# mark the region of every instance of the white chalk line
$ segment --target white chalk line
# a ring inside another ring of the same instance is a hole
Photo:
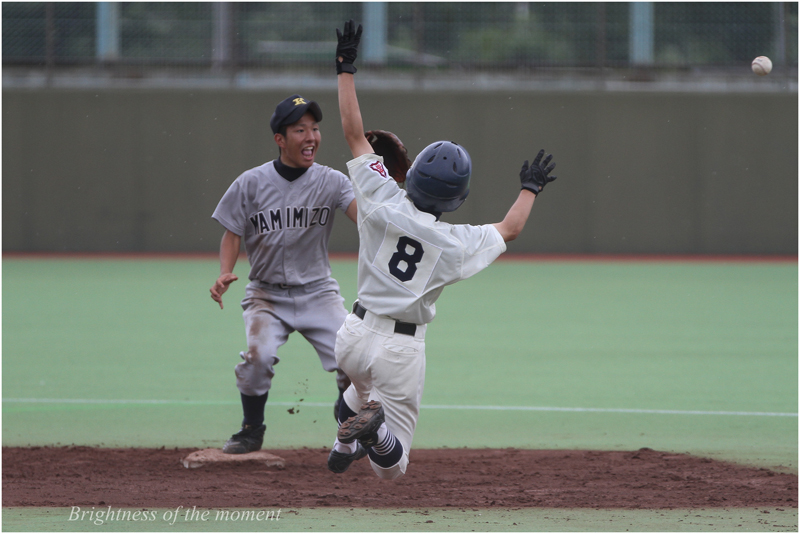
[[[798,413],[767,412],[725,411],[646,409],[599,408],[522,406],[448,405],[422,405],[421,409],[444,410],[476,410],[509,411],[561,412],[584,413],[615,413],[638,414],[676,415],[744,416],[773,417],[798,417]],[[112,404],[135,405],[239,405],[239,401],[203,401],[179,400],[125,399],[59,399],[37,398],[7,398],[2,400],[3,403],[31,404],[35,403],[46,404]],[[300,402],[269,402],[268,405],[287,406],[330,407],[331,403]]]

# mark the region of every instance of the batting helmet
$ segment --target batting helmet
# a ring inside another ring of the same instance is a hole
[[[428,212],[448,212],[455,211],[464,201],[468,197],[471,171],[471,159],[465,149],[455,143],[447,141],[438,141],[425,148],[416,158],[406,175],[406,190],[409,197],[420,210]]]

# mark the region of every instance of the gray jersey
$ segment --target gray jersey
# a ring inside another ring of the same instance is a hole
[[[506,244],[494,225],[453,225],[435,220],[433,215],[419,211],[405,193],[387,173],[382,163],[383,158],[374,154],[366,154],[349,162],[348,167],[357,199],[360,246],[358,268],[358,298],[362,305],[373,313],[416,324],[428,324],[435,315],[435,303],[445,286],[470,277],[485,268],[506,250]]]
[[[291,182],[280,176],[271,161],[243,173],[233,182],[220,201],[212,216],[228,230],[243,237],[246,252],[251,267],[249,278],[273,284],[301,285],[330,277],[331,272],[328,256],[328,244],[336,209],[346,210],[355,197],[350,182],[344,174],[328,167],[314,163],[302,176]]]

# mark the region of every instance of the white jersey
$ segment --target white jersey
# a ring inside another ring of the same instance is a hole
[[[302,285],[330,277],[331,271],[328,256],[328,245],[336,208],[345,212],[354,198],[352,187],[344,174],[331,168],[315,163],[300,177],[290,182],[279,175],[272,161],[244,172],[231,185],[220,201],[212,216],[227,229],[243,238],[247,255],[251,267],[249,278],[272,284]]]
[[[435,317],[435,303],[445,286],[467,278],[481,271],[506,250],[505,242],[494,225],[457,225],[436,221],[435,216],[417,209],[407,195],[388,174],[383,164],[383,158],[375,154],[365,154],[347,163],[358,207],[359,252],[358,271],[358,298],[363,307],[375,314],[387,316],[400,321],[418,324],[428,324]]]

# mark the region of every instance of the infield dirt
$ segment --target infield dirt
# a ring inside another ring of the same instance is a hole
[[[501,507],[660,509],[755,507],[797,508],[798,475],[685,455],[643,449],[631,452],[503,449],[453,449],[413,450],[407,475],[396,481],[378,480],[366,459],[356,463],[344,474],[336,475],[326,470],[327,449],[269,450],[285,460],[285,468],[268,467],[262,463],[220,463],[187,470],[181,460],[197,449],[115,449],[76,447],[2,448],[2,506],[33,506],[194,507],[318,507],[323,506],[356,508]]]

